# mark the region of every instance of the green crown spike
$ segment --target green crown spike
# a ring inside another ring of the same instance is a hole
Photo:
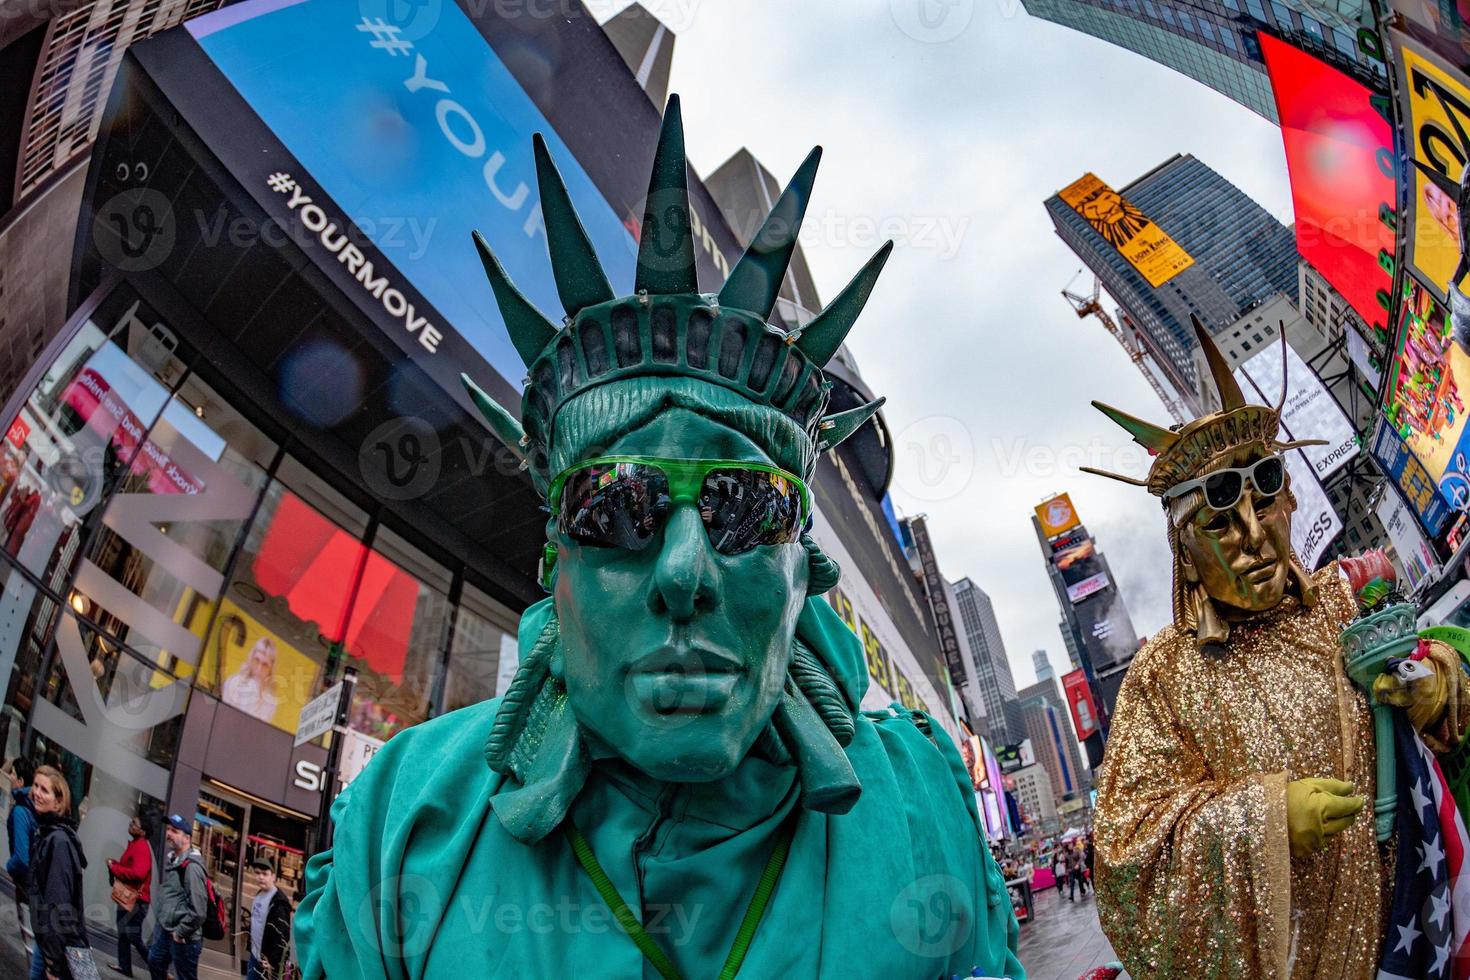
[[[1129,433],[1136,442],[1154,454],[1162,453],[1175,444],[1181,438],[1178,433],[1152,424],[1120,410],[1094,400],[1092,405]]]
[[[517,291],[479,233],[474,238],[511,339],[528,368],[520,423],[466,378],[467,390],[493,432],[527,462],[534,482],[544,493],[553,475],[546,472],[557,411],[571,399],[596,386],[639,377],[689,378],[727,389],[798,424],[816,449],[829,451],[876,413],[882,401],[826,417],[831,387],[822,370],[856,321],[893,246],[887,242],[832,302],[803,329],[789,333],[767,322],[791,257],[810,195],[821,149],[814,150],[802,163],[718,296],[697,293],[679,98],[672,96],[663,123],[654,162],[632,296],[614,297],[543,139],[534,140],[539,185],[554,276],[567,316],[559,328]]]
[[[532,137],[542,212],[558,294],[568,315],[574,316],[584,308],[613,300],[614,294],[589,238],[574,209],[564,183],[549,153],[545,140],[538,132]]]
[[[635,291],[655,294],[697,293],[695,251],[688,195],[685,150],[679,100],[678,95],[671,95],[664,115],[645,204],[635,276]]]
[[[824,417],[819,424],[818,433],[819,441],[817,447],[819,451],[828,451],[843,442],[874,416],[886,401],[886,397],[880,397],[875,400],[857,408]]]
[[[526,452],[523,442],[525,434],[520,423],[486,393],[467,375],[462,373],[460,379],[474,403],[498,438],[518,457],[524,461],[526,457]]]
[[[783,191],[718,294],[720,305],[754,312],[763,319],[768,318],[773,310],[796,244],[821,156],[821,147],[815,147],[810,152]]]
[[[473,231],[472,236],[513,344],[523,361],[529,365],[556,334],[557,327],[532,305],[509,279],[483,237],[478,231]]]
[[[893,247],[892,240],[885,242],[841,292],[809,323],[797,333],[795,343],[809,358],[820,364],[826,364],[841,345],[864,307]]]

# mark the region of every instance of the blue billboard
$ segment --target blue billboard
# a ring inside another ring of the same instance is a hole
[[[187,27],[209,58],[336,205],[454,329],[509,382],[519,388],[525,368],[510,342],[470,238],[472,229],[484,234],[515,283],[555,322],[561,310],[550,269],[532,155],[532,133],[542,132],[615,291],[631,292],[636,252],[633,219],[611,206],[518,80],[461,9],[449,0],[427,5],[433,22],[403,26],[369,14],[373,4],[348,4],[326,0],[251,0],[187,22]],[[298,194],[282,181],[280,193]]]
[[[1439,537],[1452,515],[1451,507],[1439,491],[1433,478],[1403,439],[1386,418],[1379,418],[1373,439],[1372,455],[1387,478],[1396,485],[1430,537]]]

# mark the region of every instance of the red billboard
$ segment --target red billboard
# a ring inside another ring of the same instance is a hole
[[[1276,38],[1261,34],[1259,39],[1273,87],[1291,182],[1298,252],[1324,276],[1370,326],[1386,327],[1387,315],[1377,293],[1390,293],[1392,276],[1379,262],[1380,251],[1394,255],[1394,233],[1380,217],[1384,206],[1392,208],[1397,200],[1393,172],[1391,125],[1371,107],[1370,89],[1308,54]]]
[[[1079,669],[1064,675],[1062,679],[1066,697],[1070,706],[1078,740],[1085,740],[1099,730],[1099,710],[1084,671]]]

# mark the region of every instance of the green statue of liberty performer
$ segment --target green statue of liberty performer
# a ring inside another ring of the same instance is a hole
[[[298,958],[308,980],[456,978],[908,978],[1025,976],[1015,954],[1017,927],[1001,875],[987,849],[965,766],[946,734],[918,712],[859,712],[868,677],[858,641],[820,596],[838,582],[838,570],[807,534],[816,454],[834,447],[878,410],[879,402],[831,416],[822,368],[851,328],[886,260],[887,244],[817,318],[790,334],[767,323],[791,255],[820,154],[809,155],[717,295],[698,293],[678,98],[664,114],[639,244],[634,296],[615,297],[542,140],[534,141],[538,180],[555,278],[567,315],[559,327],[522,297],[480,237],[475,237],[500,310],[529,372],[519,422],[466,379],[474,399],[499,437],[521,455],[550,508],[543,579],[553,595],[525,611],[519,626],[520,667],[503,696],[399,733],[333,805],[334,847],[312,859],[295,927]]]

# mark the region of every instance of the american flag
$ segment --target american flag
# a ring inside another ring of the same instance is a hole
[[[1397,863],[1390,924],[1385,935],[1377,980],[1467,980],[1470,976],[1470,873],[1466,866],[1470,837],[1437,761],[1402,712],[1395,712],[1395,736],[1398,774]]]

